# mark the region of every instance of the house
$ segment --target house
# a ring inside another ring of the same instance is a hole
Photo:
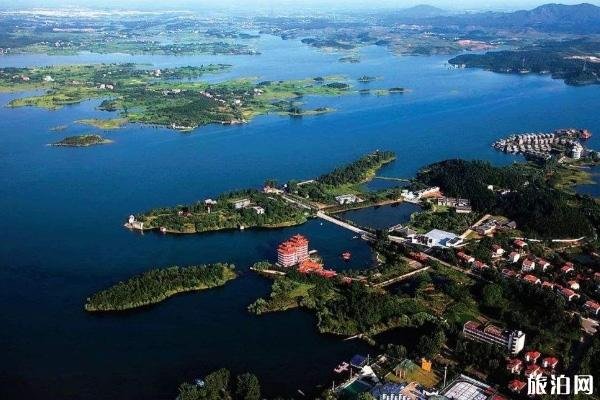
[[[595,272],[594,276],[594,280],[599,281],[600,281],[600,272]]]
[[[526,367],[524,375],[528,378],[534,378],[538,376],[542,375],[542,368],[535,364],[533,364]]]
[[[508,228],[513,230],[517,228],[517,225],[515,221],[511,221],[504,225]]]
[[[542,287],[545,288],[552,289],[554,288],[554,284],[550,282],[546,281],[543,281],[542,283]]]
[[[504,256],[505,251],[501,246],[497,245],[493,245],[492,248],[492,256],[495,257],[501,257],[503,254]]]
[[[541,280],[533,275],[529,274],[528,274],[523,277],[523,280],[531,284],[541,284]]]
[[[509,254],[508,259],[509,262],[514,263],[518,262],[519,258],[520,258],[520,254],[514,251]]]
[[[521,370],[523,365],[522,360],[515,358],[514,359],[510,359],[507,361],[506,368],[509,371],[514,374],[519,374]]]
[[[204,202],[205,205],[216,205],[217,203],[217,201],[209,198],[207,199],[205,199]]]
[[[568,301],[572,301],[575,298],[579,298],[580,296],[572,290],[568,288],[563,288],[561,289],[561,293]]]
[[[524,357],[525,361],[531,363],[531,364],[535,364],[540,356],[541,356],[541,353],[537,351],[533,350],[534,351],[529,351],[525,353]]]
[[[512,391],[512,392],[519,393],[527,386],[527,383],[517,379],[510,381],[508,384],[508,389]]]
[[[566,274],[570,273],[574,271],[574,264],[571,262],[566,262],[561,268],[561,273]]]
[[[544,368],[548,368],[554,370],[556,367],[559,361],[557,358],[553,357],[547,357],[542,360],[542,365]]]
[[[538,259],[537,262],[538,267],[543,271],[545,271],[550,267],[550,263],[547,261],[543,259]]]
[[[514,271],[505,268],[504,270],[503,268],[501,272],[504,277],[511,278],[516,276],[516,273]]]
[[[462,252],[458,252],[457,255],[458,259],[468,264],[470,264],[474,262],[475,260],[475,258]]]
[[[416,194],[417,199],[420,199],[430,197],[434,197],[440,194],[440,188],[436,186],[437,187],[431,187],[417,191]]]
[[[233,202],[234,208],[236,209],[240,209],[248,207],[250,204],[251,203],[249,199],[245,198]]]
[[[584,307],[591,313],[595,315],[599,315],[600,311],[600,305],[598,302],[591,300],[589,300],[585,302]]]
[[[575,280],[571,280],[567,282],[567,287],[568,287],[573,290],[579,290],[580,288],[580,287],[579,283]]]
[[[475,229],[478,234],[482,236],[486,236],[491,234],[495,232],[497,226],[493,223],[486,223],[476,227]]]
[[[534,270],[535,268],[535,263],[534,261],[529,259],[525,259],[524,261],[523,259],[521,271],[524,272],[529,272]]]
[[[363,201],[360,198],[353,194],[346,194],[344,195],[336,196],[335,199],[340,205],[351,204]]]
[[[520,239],[516,239],[513,243],[516,248],[522,249],[527,246],[527,243],[524,241]]]
[[[489,268],[489,266],[481,261],[477,260],[472,264],[473,269],[482,270]]]
[[[258,206],[254,206],[252,207],[251,207],[255,212],[257,215],[261,215],[265,214],[265,209],[262,207]]]

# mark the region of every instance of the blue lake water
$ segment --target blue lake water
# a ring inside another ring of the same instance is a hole
[[[153,207],[195,201],[227,190],[261,185],[264,179],[310,178],[377,148],[396,151],[397,161],[383,169],[381,176],[411,177],[424,164],[448,158],[483,158],[502,165],[518,159],[493,151],[490,143],[512,132],[549,130],[573,126],[588,127],[595,134],[588,145],[600,148],[599,87],[570,87],[547,77],[502,75],[478,70],[445,68],[446,57],[397,57],[380,48],[364,49],[361,64],[339,64],[339,54],[325,54],[296,42],[266,36],[258,42],[261,56],[199,56],[189,57],[102,55],[89,54],[75,57],[23,56],[0,56],[1,66],[45,65],[54,63],[117,62],[147,62],[159,67],[225,62],[234,65],[229,72],[208,77],[212,81],[231,78],[284,79],[344,74],[353,79],[365,74],[379,76],[380,80],[356,87],[386,88],[400,85],[411,89],[403,95],[307,98],[307,106],[326,105],[338,109],[333,113],[310,118],[292,119],[275,115],[262,116],[243,126],[206,126],[186,135],[166,129],[132,125],[105,134],[114,144],[83,149],[53,148],[45,145],[73,133],[91,132],[95,129],[72,124],[75,119],[112,116],[96,110],[96,100],[50,112],[33,108],[0,108],[0,228],[3,233],[0,243],[0,349],[0,398],[173,399],[178,383],[198,377],[216,368],[227,367],[236,372],[254,371],[268,388],[267,394],[290,394],[321,384],[330,384],[330,371],[341,359],[369,349],[364,345],[318,334],[313,316],[300,310],[257,317],[246,313],[246,306],[257,297],[268,295],[270,282],[246,271],[255,260],[274,258],[274,245],[297,232],[306,234],[331,268],[358,268],[372,263],[368,246],[340,228],[314,220],[300,227],[265,231],[224,232],[192,236],[140,235],[121,228],[126,215]],[[220,289],[177,297],[149,309],[125,315],[89,316],[81,307],[88,294],[151,267],[204,263],[216,261],[234,262],[243,273],[239,279]],[[346,249],[354,254],[349,264],[342,263],[338,255]],[[67,131],[53,133],[49,128],[68,123]],[[1,105],[21,94],[1,94]]]

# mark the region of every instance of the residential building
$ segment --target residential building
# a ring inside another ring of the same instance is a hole
[[[523,364],[522,360],[518,359],[514,358],[516,359],[510,359],[507,361],[506,368],[508,371],[514,374],[520,374],[521,370],[522,370]]]
[[[575,280],[571,280],[567,282],[567,285],[570,289],[575,290],[579,290],[580,288],[580,287],[579,283]]]
[[[550,263],[547,261],[543,259],[538,259],[537,262],[538,267],[543,271],[545,271],[550,267]]]
[[[524,357],[525,361],[533,364],[537,363],[537,361],[541,355],[541,353],[537,351],[533,350],[534,351],[529,351],[525,353]]]
[[[574,264],[571,262],[566,262],[561,268],[561,273],[566,274],[570,273],[574,271]]]
[[[351,204],[363,201],[360,198],[353,194],[346,194],[344,195],[336,196],[335,199],[340,205]]]
[[[501,257],[503,254],[504,256],[505,250],[500,246],[495,244],[495,245],[492,246],[492,256],[495,257]]]
[[[576,298],[580,298],[579,294],[568,288],[562,288],[561,290],[561,294],[568,300],[566,301],[571,301]]]
[[[532,364],[527,366],[525,370],[524,375],[529,378],[535,378],[543,374],[542,368],[536,364]]]
[[[459,260],[468,264],[470,264],[474,262],[475,260],[475,258],[461,251],[457,253],[457,258],[458,256]]]
[[[545,357],[542,361],[542,366],[545,368],[549,369],[554,370],[558,364],[559,360],[557,358],[553,357]]]
[[[524,241],[520,239],[515,239],[513,243],[516,248],[522,249],[527,246],[527,243]]]
[[[524,272],[529,272],[535,270],[535,262],[532,260],[528,259],[524,259],[522,263],[522,266],[521,271]]]
[[[512,391],[512,392],[519,393],[527,386],[527,383],[517,379],[514,379],[508,383],[508,389]]]
[[[250,199],[244,198],[245,199],[240,199],[233,202],[234,208],[236,209],[240,209],[248,207],[251,203]]]
[[[254,206],[252,207],[251,207],[255,212],[257,215],[261,215],[265,214],[265,209],[263,207],[259,206]]]
[[[523,280],[531,284],[541,284],[541,280],[535,276],[530,274],[528,274],[523,277]]]
[[[509,254],[508,259],[509,262],[514,263],[518,262],[519,258],[520,258],[520,254],[514,251]]]
[[[589,300],[585,302],[584,306],[588,311],[594,315],[599,315],[600,311],[600,305],[598,302],[591,300]]]
[[[290,267],[308,259],[308,241],[303,235],[296,235],[281,244],[277,247],[278,264],[284,267]]]
[[[466,338],[483,342],[497,345],[504,348],[512,354],[518,354],[523,348],[525,344],[525,334],[520,331],[516,331],[504,330],[492,324],[483,325],[474,321],[467,321],[463,327],[463,333]]]

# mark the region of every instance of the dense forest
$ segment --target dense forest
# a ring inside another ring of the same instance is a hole
[[[177,400],[261,400],[261,393],[260,382],[254,374],[249,373],[245,373],[238,375],[232,381],[230,371],[226,369],[220,369],[207,375],[204,379],[200,380],[194,384],[188,383],[184,383],[180,385]]]
[[[360,184],[372,178],[375,174],[377,170],[396,159],[395,153],[390,151],[376,151],[360,158],[344,166],[335,169],[330,172],[320,176],[313,182],[307,184],[299,185],[294,181],[288,183],[289,190],[303,197],[316,201],[326,203],[330,203],[334,201],[336,195],[343,194],[338,189],[346,187],[349,191],[353,191],[348,186]]]
[[[217,264],[183,267],[176,266],[163,269],[154,269],[133,277],[123,282],[118,283],[110,288],[97,292],[87,299],[85,310],[91,312],[118,311],[136,308],[160,302],[178,293],[200,290],[224,285],[228,281],[237,277],[232,264]]]
[[[528,168],[521,163],[505,167],[496,167],[486,162],[480,161],[448,160],[430,165],[419,172],[417,178],[420,182],[430,185],[440,186],[447,196],[458,196],[470,199],[474,210],[484,213],[500,214],[517,221],[519,228],[529,236],[542,238],[574,238],[593,234],[598,212],[597,206],[575,195],[554,188],[547,184],[542,169]],[[488,189],[488,185],[508,190],[504,195]]]
[[[550,73],[554,79],[562,79],[568,84],[574,85],[593,84],[600,84],[600,63],[594,62],[589,56],[597,54],[600,50],[600,41],[593,39],[577,39],[564,41],[547,41],[537,45],[515,50],[494,51],[483,54],[463,54],[449,60],[450,64],[489,69],[496,72],[519,73]]]

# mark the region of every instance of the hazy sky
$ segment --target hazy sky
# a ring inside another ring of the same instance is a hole
[[[114,7],[132,9],[150,8],[154,9],[161,8],[179,8],[183,9],[204,8],[259,8],[263,9],[276,8],[376,8],[386,7],[403,8],[419,4],[428,4],[448,9],[525,9],[551,2],[558,2],[564,4],[577,4],[583,2],[566,0],[561,1],[543,0],[412,0],[377,0],[373,1],[355,0],[167,0],[163,1],[149,0],[0,0],[0,8],[59,7],[74,7],[110,8]],[[588,2],[600,6],[600,0],[589,0]]]

